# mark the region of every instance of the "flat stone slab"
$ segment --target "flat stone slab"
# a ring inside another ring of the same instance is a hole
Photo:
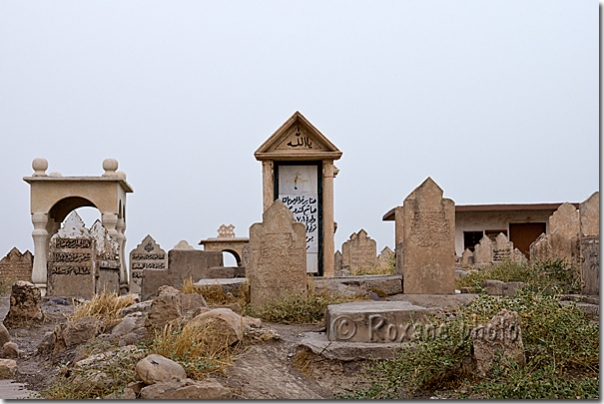
[[[327,340],[336,341],[371,343],[400,343],[410,341],[417,337],[416,332],[423,332],[423,324],[427,322],[427,315],[437,313],[436,309],[415,305],[406,301],[376,301],[366,302],[362,301],[327,306],[326,319]]]
[[[199,286],[205,286],[220,285],[222,289],[223,293],[231,293],[235,296],[238,296],[242,286],[247,282],[247,278],[217,278],[215,279],[201,279],[193,284]]]
[[[16,382],[12,380],[0,380],[0,397],[2,400],[15,399],[40,398],[38,393],[34,391],[27,390],[24,384]]]
[[[325,288],[336,291],[345,292],[348,290],[353,293],[362,292],[368,292],[375,291],[378,295],[383,294],[388,296],[402,293],[402,275],[399,274],[395,275],[376,275],[354,276],[348,276],[329,278],[312,278],[317,288]]]
[[[468,293],[466,294],[398,294],[393,296],[389,296],[386,300],[393,301],[406,301],[415,305],[430,308],[438,308],[443,310],[452,309],[468,303],[479,295],[477,294]]]
[[[369,343],[349,342],[329,341],[325,332],[306,332],[298,344],[302,346],[309,348],[314,353],[330,359],[334,359],[344,361],[348,361],[372,359],[378,360],[393,359],[401,350],[410,348],[413,344],[407,343]]]

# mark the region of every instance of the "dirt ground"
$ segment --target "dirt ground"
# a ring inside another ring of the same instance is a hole
[[[304,332],[319,331],[325,328],[315,324],[289,325],[269,323],[263,323],[263,327],[274,330],[281,338],[275,341],[247,345],[237,355],[233,366],[229,367],[224,374],[219,374],[215,376],[220,382],[242,398],[255,399],[333,399],[336,393],[343,392],[342,388],[352,388],[356,383],[365,384],[361,374],[365,372],[362,361],[345,362],[323,358],[297,345]],[[46,332],[52,331],[57,324],[67,321],[68,316],[73,313],[73,306],[59,299],[44,298],[42,306],[46,319],[40,326],[9,329],[12,341],[17,343],[23,355],[17,359],[18,370],[15,377],[16,382],[23,383],[28,390],[38,392],[51,385],[53,379],[61,365],[66,365],[74,360],[76,350],[68,351],[56,358],[42,356],[37,353],[37,346],[42,340]],[[0,319],[3,320],[9,309],[9,296],[2,296],[0,300]]]

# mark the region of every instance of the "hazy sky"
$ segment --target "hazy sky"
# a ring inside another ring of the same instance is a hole
[[[116,157],[135,193],[127,195],[127,253],[150,233],[166,251],[183,238],[196,247],[200,239],[216,236],[220,224],[234,224],[237,236],[248,236],[249,226],[262,219],[261,165],[252,153],[297,109],[343,152],[335,185],[336,249],[353,233],[363,228],[378,242],[378,249],[394,245],[394,223],[381,221],[382,215],[397,204],[430,175],[457,204],[512,203],[582,201],[599,188],[599,7],[598,1],[507,1],[205,1],[0,1],[0,168],[1,172],[0,257],[14,247],[33,250],[28,184],[21,179],[32,174],[31,161],[38,156],[49,160],[49,171],[70,175],[101,175],[103,158]],[[89,227],[99,215],[90,208],[79,210]]]

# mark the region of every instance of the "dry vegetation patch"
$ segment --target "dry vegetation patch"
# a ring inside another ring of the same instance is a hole
[[[73,314],[69,320],[72,321],[88,316],[96,318],[104,322],[106,327],[111,327],[119,323],[122,318],[118,314],[119,310],[136,303],[136,295],[131,294],[120,296],[112,292],[104,291],[100,294],[93,295],[92,299],[81,304],[75,305]]]

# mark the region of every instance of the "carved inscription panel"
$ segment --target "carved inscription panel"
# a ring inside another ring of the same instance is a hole
[[[93,259],[93,241],[90,239],[77,238],[73,239],[61,238],[60,237],[55,239],[51,247],[49,258],[50,273],[56,275],[89,275],[93,273],[94,266]]]

